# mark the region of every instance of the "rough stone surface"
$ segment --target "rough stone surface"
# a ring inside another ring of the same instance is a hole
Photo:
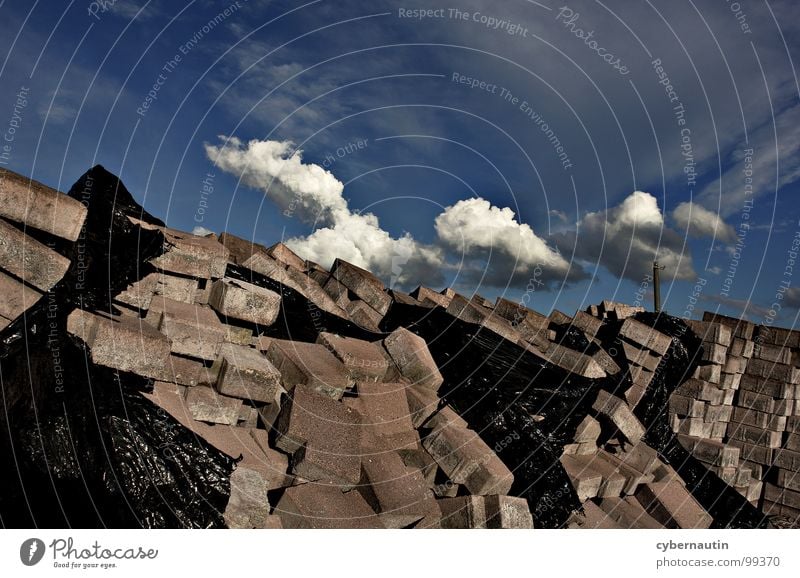
[[[280,310],[280,296],[276,293],[264,288],[242,281],[227,279],[214,281],[209,298],[209,304],[222,316],[257,324],[263,326],[270,326],[275,322]]]
[[[345,365],[340,361],[323,345],[274,339],[267,350],[266,355],[275,367],[280,371],[284,388],[289,392],[299,384],[305,385],[325,395],[338,399],[353,383]]]
[[[340,259],[336,259],[331,270],[331,275],[382,316],[386,315],[391,304],[391,298],[385,293],[383,284],[377,277],[365,270]]]
[[[403,328],[399,328],[390,334],[382,343],[399,369],[402,375],[413,384],[423,386],[437,391],[443,382],[443,378],[436,365],[424,339]]]
[[[276,400],[282,392],[281,381],[281,374],[264,355],[252,348],[226,343],[221,346],[217,363],[219,367],[219,375],[216,386],[219,392],[232,397],[270,403]]]
[[[0,169],[0,216],[10,220],[54,235],[69,241],[76,241],[79,235],[86,217],[87,209],[82,203],[41,183],[5,169]]]
[[[48,291],[63,277],[70,265],[69,259],[52,250],[0,218],[0,268],[42,291]]]
[[[186,394],[186,404],[194,420],[227,425],[237,425],[242,402],[240,399],[233,398],[220,395],[211,388],[203,386],[189,387]]]
[[[352,338],[344,337],[329,333],[321,332],[316,342],[326,347],[338,359],[343,363],[353,380],[364,381],[381,381],[385,378],[389,368],[393,363],[380,343],[373,343]]]

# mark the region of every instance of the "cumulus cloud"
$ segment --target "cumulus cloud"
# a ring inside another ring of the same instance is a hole
[[[679,204],[672,212],[672,218],[678,228],[684,230],[692,237],[711,237],[725,243],[732,243],[736,241],[736,233],[733,227],[725,222],[718,214],[690,201]]]
[[[575,230],[559,233],[553,236],[556,245],[565,254],[574,252],[576,258],[602,265],[614,275],[639,282],[652,271],[652,262],[657,259],[660,265],[666,267],[665,276],[688,280],[696,278],[693,266],[682,236],[665,226],[663,215],[654,196],[643,191],[635,191],[618,205],[603,211],[587,213],[577,224]]]
[[[413,284],[424,279],[426,283],[439,284],[443,282],[444,255],[441,249],[419,243],[407,232],[397,239],[381,228],[378,217],[371,213],[357,213],[352,211],[343,195],[344,185],[330,172],[315,164],[304,163],[301,151],[295,150],[292,142],[251,140],[246,144],[234,137],[227,139],[219,145],[205,145],[206,154],[217,167],[240,178],[244,184],[260,190],[287,214],[321,226],[308,236],[288,239],[284,243],[301,256],[329,268],[337,257],[371,271],[386,280],[391,286]]]
[[[207,157],[218,167],[224,171],[239,177],[245,185],[262,190],[282,210],[307,222],[335,223],[336,213],[349,213],[347,203],[342,195],[344,186],[333,174],[318,165],[302,163],[302,151],[296,150],[292,141],[252,140],[245,144],[237,138],[220,136],[222,143],[218,145],[205,144]]]
[[[444,246],[461,257],[465,263],[463,274],[469,280],[482,279],[483,283],[497,286],[523,284],[535,271],[546,280],[563,279],[571,275],[570,265],[557,250],[548,245],[545,240],[537,236],[528,224],[520,223],[511,209],[494,206],[487,200],[480,198],[472,198],[459,201],[446,209],[435,219],[435,228],[439,239]]]

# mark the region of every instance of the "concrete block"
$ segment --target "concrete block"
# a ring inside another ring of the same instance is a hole
[[[427,503],[433,496],[420,470],[406,466],[398,453],[393,451],[386,451],[363,456],[361,460],[362,475],[358,490],[376,512],[399,515],[416,515],[418,520],[425,516]]]
[[[443,382],[443,378],[432,356],[424,339],[403,328],[398,328],[383,341],[384,346],[404,377],[411,381],[412,385],[419,385],[437,391]]]
[[[436,392],[428,388],[417,385],[410,385],[405,388],[408,404],[412,422],[415,428],[420,428],[437,409],[440,401]]]
[[[27,235],[15,227],[0,219],[0,268],[28,284],[42,291],[48,291],[62,279],[70,265],[70,260]]]
[[[274,510],[274,514],[280,516],[284,529],[366,529],[383,527],[378,517],[359,492],[354,491],[342,492],[337,486],[309,483],[287,488]]]
[[[24,312],[37,303],[42,298],[42,293],[30,287],[24,285],[15,279],[0,271],[0,328],[4,329],[7,326]]]
[[[422,303],[428,302],[433,305],[442,307],[446,309],[450,303],[451,299],[424,286],[419,286],[409,295]]]
[[[727,434],[729,438],[749,443],[756,445],[760,445],[772,448],[779,448],[781,444],[781,440],[782,436],[781,432],[768,431],[760,428],[732,421],[728,425],[727,430]]]
[[[636,498],[647,512],[656,520],[668,528],[695,529],[708,529],[714,519],[700,506],[684,486],[676,482],[646,483],[640,487],[636,494]]]
[[[5,169],[0,169],[0,216],[10,220],[73,242],[77,240],[86,218],[87,210],[82,203],[39,182]]]
[[[635,320],[631,318],[626,318],[620,329],[619,335],[629,340],[662,356],[667,352],[672,343],[672,339],[668,336],[661,333],[655,329]]]
[[[545,348],[541,348],[531,345],[527,345],[520,343],[527,351],[540,358],[569,372],[589,378],[594,379],[600,379],[606,377],[606,371],[590,356],[575,350],[553,343],[548,343]]]
[[[592,407],[602,418],[608,421],[615,426],[624,437],[632,444],[638,443],[643,436],[645,431],[638,419],[633,414],[625,402],[603,390],[599,390],[597,398]]]
[[[280,296],[274,292],[247,282],[229,279],[220,279],[213,283],[208,303],[222,316],[240,320],[264,326],[271,326],[277,318],[280,308]]]
[[[376,311],[383,317],[387,313],[391,303],[391,299],[385,291],[383,283],[375,276],[367,271],[340,259],[336,259],[331,270],[331,275]]]
[[[276,401],[279,397],[283,390],[281,386],[281,375],[268,359],[254,349],[224,342],[220,348],[219,356],[216,364],[219,370],[216,388],[219,392],[227,396],[267,403]]]
[[[365,302],[359,299],[349,301],[346,308],[346,312],[351,321],[364,328],[374,332],[379,332],[382,319],[381,314],[376,311]]]
[[[789,385],[797,385],[800,381],[800,369],[790,365],[770,362],[760,359],[752,358],[748,361],[746,374],[752,376],[764,378]]]
[[[267,249],[267,253],[273,258],[287,266],[299,271],[306,271],[305,261],[296,254],[283,243],[280,242],[273,245]]]
[[[472,495],[508,494],[513,483],[513,475],[493,451],[474,431],[453,425],[434,430],[423,441],[423,446],[437,462],[449,479],[455,483],[465,485]]]
[[[663,529],[663,525],[650,516],[636,499],[631,496],[624,497],[613,497],[605,498],[599,502],[599,508],[610,518],[622,528],[629,529]]]
[[[329,333],[323,332],[318,335],[317,343],[324,346],[344,365],[353,381],[382,381],[386,376],[392,361],[380,343],[374,343],[353,338],[343,337]]]
[[[289,392],[299,384],[305,385],[323,394],[338,400],[345,390],[351,387],[353,382],[345,365],[334,356],[324,345],[273,339],[266,353],[267,357],[280,372],[282,385]]]
[[[90,349],[92,361],[97,364],[157,379],[162,376],[170,356],[170,342],[164,335],[141,320],[128,317],[114,317],[96,314],[76,309],[67,318],[67,331],[85,342]]]
[[[150,311],[161,311],[161,320],[158,326],[159,330],[171,341],[171,352],[178,354],[211,361],[216,359],[225,335],[224,327],[213,310],[205,306],[180,302],[162,297],[156,297],[151,301]]]
[[[224,277],[230,255],[229,250],[212,237],[201,237],[190,235],[177,236],[162,228],[165,235],[165,252],[151,261],[152,265],[159,270],[202,279],[219,279]]]
[[[186,405],[193,418],[198,421],[228,425],[237,425],[242,404],[242,400],[221,395],[209,387],[197,386],[188,388],[186,395]]]
[[[775,432],[784,432],[786,425],[786,417],[763,412],[747,408],[737,408],[734,409],[731,421]]]

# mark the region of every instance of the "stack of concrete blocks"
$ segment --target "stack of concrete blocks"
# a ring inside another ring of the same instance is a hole
[[[5,328],[35,304],[63,278],[70,266],[70,261],[54,249],[59,243],[78,241],[87,213],[86,208],[78,201],[40,183],[4,169],[0,169],[0,330]]]
[[[526,500],[509,495],[514,476],[486,443],[437,395],[443,379],[423,339],[402,327],[376,343],[320,332],[316,344],[267,337],[279,314],[282,296],[264,287],[227,276],[227,263],[235,263],[301,293],[316,307],[374,329],[394,299],[374,276],[339,259],[327,279],[322,268],[301,260],[283,245],[264,248],[229,235],[198,237],[135,220],[140,227],[161,230],[166,240],[165,253],[152,260],[154,271],[113,298],[121,315],[76,310],[68,317],[68,331],[85,344],[94,363],[137,374],[154,380],[153,392],[146,396],[188,429],[234,459],[242,456],[231,478],[231,497],[223,517],[231,528],[351,528],[532,528],[533,522]],[[346,287],[350,308],[341,307],[318,281],[330,286],[332,280]]]

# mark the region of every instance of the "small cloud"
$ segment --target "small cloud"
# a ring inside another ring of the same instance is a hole
[[[211,230],[201,226],[195,226],[192,231],[192,234],[198,236],[206,236],[210,234],[214,234],[214,231]]]
[[[736,233],[733,227],[725,222],[720,215],[690,201],[681,203],[672,211],[672,218],[678,228],[686,231],[689,236],[696,237],[712,237],[726,243],[734,243],[736,239]]]

